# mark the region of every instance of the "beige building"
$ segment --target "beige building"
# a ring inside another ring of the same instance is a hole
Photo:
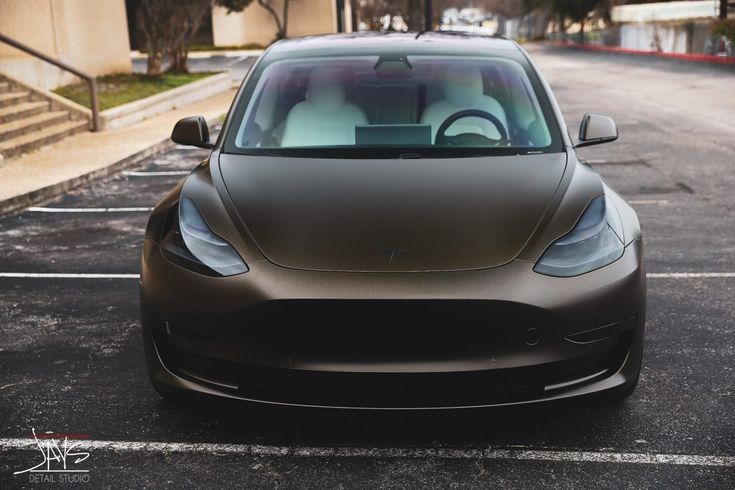
[[[97,75],[131,71],[131,64],[125,0],[0,0],[0,32],[17,41],[92,75]],[[50,89],[75,81],[75,77],[47,63],[0,42],[0,72],[33,86]]]
[[[254,1],[242,12],[228,14],[226,9],[221,7],[214,7],[212,14],[213,41],[215,46],[240,46],[250,44],[269,45],[274,39],[276,35],[276,24],[269,12]],[[337,19],[337,0],[292,0],[289,9],[287,37],[296,37],[314,34],[331,33],[337,32],[338,28]],[[282,0],[275,2],[276,11],[280,13],[282,9]]]

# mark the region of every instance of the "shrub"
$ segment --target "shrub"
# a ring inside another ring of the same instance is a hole
[[[735,44],[735,19],[725,19],[723,20],[718,20],[713,23],[710,30],[713,35],[719,36],[723,36]]]

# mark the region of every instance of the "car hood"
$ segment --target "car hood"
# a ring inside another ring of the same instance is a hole
[[[520,156],[395,160],[287,158],[222,154],[219,162],[226,189],[247,230],[266,258],[278,265],[297,269],[341,271],[439,271],[487,268],[507,263],[519,253],[536,228],[558,187],[566,166],[566,153]]]

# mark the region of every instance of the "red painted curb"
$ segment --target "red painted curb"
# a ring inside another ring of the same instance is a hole
[[[675,53],[670,53],[630,49],[612,46],[606,46],[591,44],[580,44],[566,41],[552,41],[546,43],[553,45],[573,48],[594,51],[599,51],[615,53],[657,57],[682,60],[687,61],[723,64],[735,64],[735,56],[722,56],[694,53],[687,54]]]

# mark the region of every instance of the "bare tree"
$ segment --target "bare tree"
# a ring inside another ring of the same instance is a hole
[[[170,63],[168,71],[188,73],[188,52],[191,41],[196,34],[205,18],[215,5],[225,6],[229,12],[237,12],[241,11],[250,4],[252,0],[141,0],[136,15],[141,30],[145,38],[146,48],[148,56],[147,65],[147,75],[157,75],[161,73],[163,60],[166,55],[169,59]]]
[[[147,75],[156,75],[160,74],[164,55],[170,46],[171,26],[169,19],[175,5],[175,0],[142,0],[137,11],[137,20],[145,39],[145,45],[147,52]]]
[[[275,5],[277,2],[274,0],[258,0],[258,4],[267,11],[273,18],[276,25],[276,40],[287,38],[288,26],[288,13],[291,0],[282,0],[281,11],[280,17]]]
[[[174,9],[171,16],[170,22],[173,27],[173,30],[168,51],[169,57],[169,64],[168,71],[179,73],[188,73],[188,54],[190,42],[201,26],[202,22],[211,11],[215,4],[215,0],[178,0],[178,8]]]

